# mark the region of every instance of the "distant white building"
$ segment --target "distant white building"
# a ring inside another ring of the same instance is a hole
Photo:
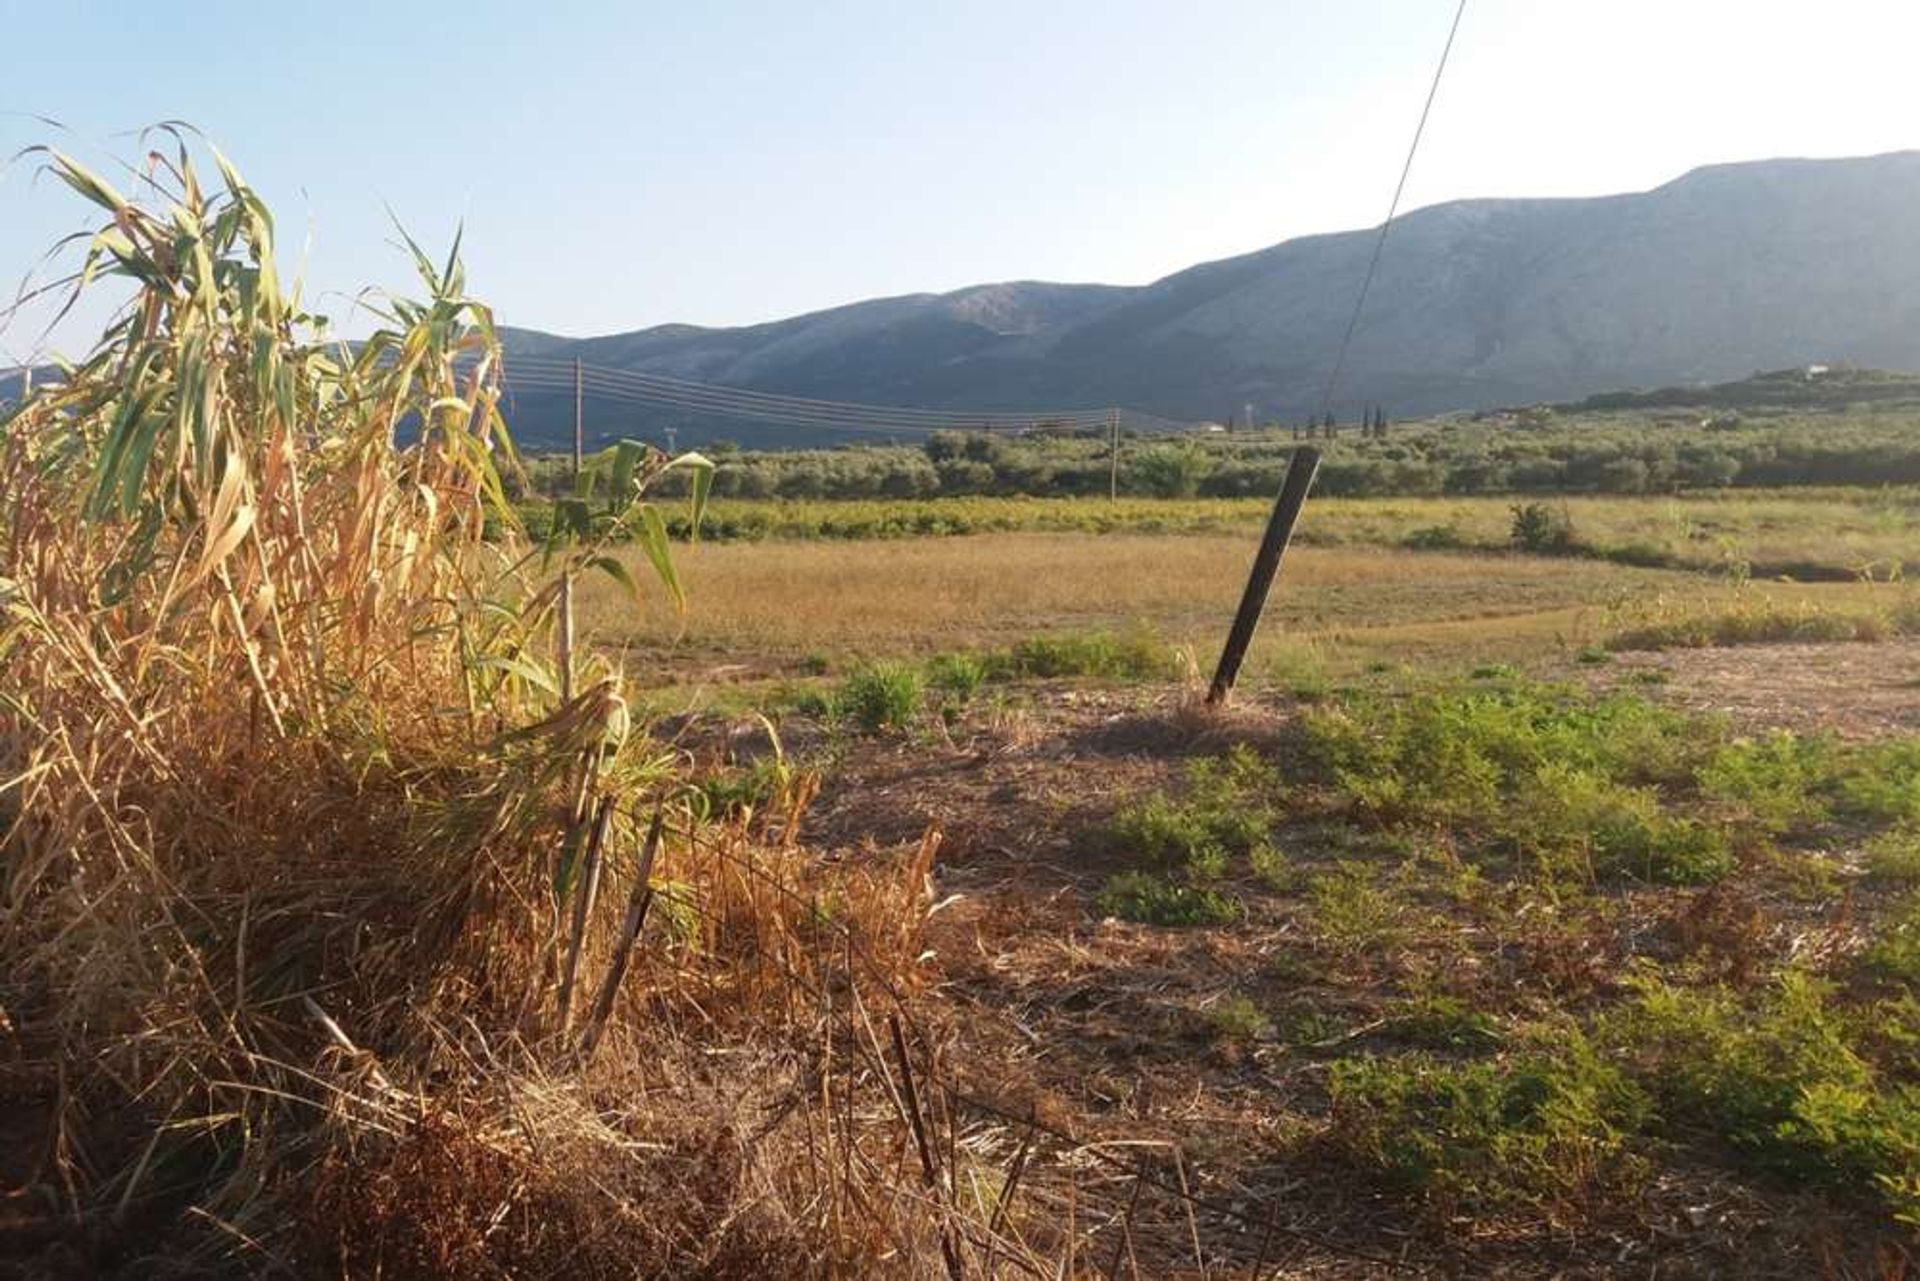
[[[1805,370],[1805,377],[1810,381],[1829,374],[1830,368],[1827,364],[1809,364]]]

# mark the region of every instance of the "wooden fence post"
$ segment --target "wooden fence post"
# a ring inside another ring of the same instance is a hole
[[[1206,700],[1211,707],[1223,704],[1230,694],[1250,644],[1295,525],[1321,461],[1320,451],[1309,446],[1295,449],[1283,485],[1265,531]]]

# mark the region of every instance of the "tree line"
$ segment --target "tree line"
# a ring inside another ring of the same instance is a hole
[[[1093,496],[1109,492],[1164,498],[1261,495],[1275,493],[1293,451],[1308,440],[1325,455],[1315,492],[1330,496],[1607,493],[1641,494],[1728,487],[1920,484],[1920,403],[1843,412],[1690,415],[1651,412],[1535,409],[1440,421],[1392,424],[1382,410],[1368,411],[1359,423],[1280,426],[1157,437],[1123,436],[1117,466],[1104,433],[943,431],[922,441],[793,451],[755,451],[724,443],[704,450],[715,460],[714,494],[742,498],[845,499],[986,495]],[[551,493],[564,488],[566,468],[560,460],[540,460],[531,469],[533,490]]]

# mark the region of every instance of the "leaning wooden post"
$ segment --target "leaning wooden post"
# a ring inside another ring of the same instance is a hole
[[[1304,447],[1296,449],[1250,572],[1249,578],[1212,682],[1206,703],[1218,706],[1227,700],[1249,647],[1295,525],[1322,458],[1317,448]]]

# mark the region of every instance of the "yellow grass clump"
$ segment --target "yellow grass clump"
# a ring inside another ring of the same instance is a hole
[[[922,1273],[959,1250],[951,1177],[893,1184],[915,1128],[874,1033],[872,1005],[912,988],[926,861],[826,872],[793,844],[805,780],[728,825],[698,823],[680,760],[628,725],[621,681],[572,632],[574,581],[602,570],[631,595],[634,579],[561,510],[558,536],[535,548],[515,536],[499,479],[514,453],[496,403],[500,356],[487,309],[465,296],[457,255],[440,266],[414,250],[427,298],[386,303],[379,332],[352,347],[332,340],[277,275],[268,210],[224,159],[207,185],[180,137],[146,164],[137,201],[58,153],[44,163],[101,214],[67,289],[124,281],[133,295],[94,350],[0,420],[0,1029],[23,1073],[6,1101],[19,1178],[51,1190],[47,1232],[103,1270],[152,1252],[196,1268],[364,1275]],[[674,460],[625,447],[612,457],[613,500],[675,595],[663,524],[637,493]]]

